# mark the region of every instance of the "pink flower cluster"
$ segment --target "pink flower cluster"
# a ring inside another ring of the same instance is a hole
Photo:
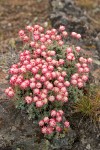
[[[6,95],[10,97],[11,98],[15,95],[14,91],[12,87],[10,87],[5,90]]]
[[[88,79],[88,75],[90,70],[88,66],[91,62],[92,64],[92,59],[90,58],[86,58],[88,59],[81,57],[80,56],[79,61],[80,62],[76,63],[77,73],[73,74],[71,77],[71,84],[75,86],[77,85],[79,88],[82,88]]]
[[[65,121],[63,125],[63,118],[64,112],[62,110],[56,111],[57,110],[52,110],[50,115],[52,116],[48,117],[44,117],[42,121],[41,119],[39,122],[39,126],[41,127],[41,132],[44,134],[50,134],[54,132],[54,131],[61,132],[64,127],[67,128],[70,126],[68,121]],[[59,126],[59,122],[61,124],[62,122],[62,126],[63,127]]]
[[[24,98],[24,102],[31,105],[33,102],[36,108],[41,108],[45,105],[53,105],[52,103],[56,102],[60,102],[63,104],[62,105],[67,102],[68,102],[68,88],[71,86],[78,86],[78,88],[82,88],[85,84],[88,79],[89,70],[89,64],[93,62],[91,58],[87,58],[80,57],[79,51],[80,53],[81,49],[79,46],[75,47],[67,46],[65,44],[64,38],[68,38],[68,34],[66,31],[64,26],[59,26],[59,30],[53,29],[45,31],[44,32],[44,28],[39,25],[36,25],[32,26],[28,26],[26,27],[26,31],[22,30],[19,31],[19,36],[23,42],[23,43],[27,44],[27,47],[30,47],[21,52],[20,54],[18,63],[12,65],[9,71],[10,74],[12,75],[10,79],[10,87],[5,90],[5,92],[10,98],[17,95],[16,87],[25,93],[23,96]],[[53,118],[49,119],[50,118],[46,117],[42,120],[39,122],[39,126],[42,126],[42,133],[46,133],[49,134],[53,132],[55,130],[59,132],[63,129],[57,125],[57,123],[62,122],[63,111],[60,110],[57,112],[54,110],[51,111],[51,117]],[[71,73],[70,80],[68,80],[67,75],[68,77],[66,66],[64,65],[73,63],[74,61],[75,67],[77,69],[76,73],[72,74]],[[72,32],[70,36],[77,39],[81,39],[81,35],[74,32]],[[68,128],[69,124],[67,121],[63,124]],[[31,93],[31,94],[26,92],[30,89]],[[59,57],[59,49],[61,54]],[[27,36],[27,33],[29,33],[29,36]]]

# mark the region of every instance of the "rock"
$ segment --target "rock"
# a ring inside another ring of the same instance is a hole
[[[94,81],[96,85],[100,85],[100,68],[99,68],[94,71],[93,72],[92,76],[94,77]],[[99,65],[100,67],[100,62]]]
[[[87,11],[85,10],[81,10],[81,8],[75,5],[75,1],[73,0],[72,1],[68,0],[52,0],[51,2],[52,6],[52,10],[50,16],[50,17],[52,24],[53,27],[58,28],[61,24],[66,26],[67,31],[70,32],[74,31],[81,34],[82,35],[81,44],[82,48],[86,49],[84,51],[87,56],[87,50],[89,51],[89,55],[88,56],[93,58],[94,61],[92,69],[93,74],[95,74],[94,72],[95,70],[100,68],[100,33],[97,32],[99,31],[93,30],[93,27],[91,28],[89,20],[87,16]],[[99,83],[100,79],[98,75],[98,78],[96,74],[94,77],[96,76],[96,82],[94,83]],[[59,3],[60,3],[62,7],[60,9],[59,7]]]
[[[41,141],[41,143],[35,143],[34,146],[34,150],[51,150],[49,149],[50,147],[50,142],[49,141],[44,139],[44,140]]]
[[[60,10],[64,7],[64,3],[60,2],[62,1],[57,0],[56,1],[52,1],[51,4],[54,12],[57,8],[58,9]]]
[[[14,126],[12,126],[11,131],[11,132],[16,131],[16,127]]]
[[[86,147],[87,150],[91,150],[91,147],[89,143]]]
[[[68,3],[73,4],[74,4],[74,1],[72,0],[65,0],[65,4],[70,4]]]
[[[12,149],[14,150],[18,149],[23,150],[33,150],[34,148],[34,140],[32,138],[28,139],[29,138],[22,140],[21,139],[18,141],[14,142],[13,146],[12,144]],[[37,150],[38,150],[38,149],[37,148]]]
[[[98,51],[99,57],[100,59],[100,32],[96,37],[95,39],[97,51]]]
[[[44,27],[47,28],[49,24],[48,22],[44,22]]]
[[[59,138],[56,139],[56,138],[53,139],[53,143],[51,145],[51,149],[54,150],[62,149],[71,150],[73,144],[76,138],[76,134],[74,130],[71,129],[67,132],[69,133],[65,133],[67,134],[63,136],[65,137]]]

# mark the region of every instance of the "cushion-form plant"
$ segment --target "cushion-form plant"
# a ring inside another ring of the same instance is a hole
[[[66,45],[66,41],[68,36],[64,26],[60,26],[58,30],[54,29],[49,30],[45,31],[45,29],[39,25],[32,26],[27,26],[26,31],[22,30],[19,31],[19,35],[24,45],[24,50],[20,54],[18,63],[12,65],[9,71],[11,76],[10,81],[10,86],[5,91],[8,97],[13,98],[17,108],[24,109],[28,112],[30,118],[33,118],[37,120],[43,134],[50,134],[56,131],[58,132],[62,132],[64,128],[68,128],[70,126],[68,121],[65,119],[64,114],[63,107],[67,108],[67,102],[73,100],[78,100],[79,94],[81,90],[85,85],[88,79],[89,71],[90,71],[89,66],[92,62],[92,58],[85,58],[81,56],[81,46],[76,46],[72,44]],[[82,35],[72,32],[70,37],[76,39],[76,41],[80,39]]]

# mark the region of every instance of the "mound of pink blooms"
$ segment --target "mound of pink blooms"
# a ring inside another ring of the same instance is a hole
[[[36,25],[32,26],[28,26],[26,27],[26,31],[22,30],[19,31],[19,36],[20,38],[23,42],[23,44],[28,45],[29,48],[25,49],[20,54],[18,63],[12,65],[9,71],[10,75],[11,75],[10,82],[10,87],[8,87],[5,91],[8,97],[12,98],[17,95],[16,87],[25,93],[28,93],[23,95],[25,103],[30,104],[34,103],[36,108],[39,109],[46,105],[47,106],[49,102],[52,106],[55,101],[57,102],[61,102],[62,104],[63,105],[68,102],[68,88],[71,86],[77,86],[78,88],[82,88],[86,83],[88,79],[89,71],[90,71],[89,66],[92,62],[92,58],[85,58],[80,56],[81,48],[80,46],[70,46],[66,45],[64,39],[67,39],[68,35],[66,31],[64,26],[59,26],[59,30],[53,29],[45,31],[45,29],[39,25]],[[38,125],[42,127],[41,131],[43,132],[41,133],[51,133],[55,130],[59,132],[63,129],[61,127],[57,125],[57,122],[61,122],[62,120],[62,115],[64,114],[61,114],[53,110],[49,110],[51,111],[51,118],[46,117],[42,120],[41,120]],[[76,71],[73,75],[72,73],[69,80],[68,81],[67,75],[67,71],[65,68],[66,64],[72,65],[71,64],[75,63],[74,64]],[[72,32],[70,36],[78,41],[81,37],[81,35],[74,32]],[[66,121],[64,124],[67,127],[69,127],[69,122]],[[31,94],[26,92],[30,89],[31,90]],[[59,48],[60,50],[61,55],[59,57]]]
[[[52,110],[50,114],[51,114],[50,118],[48,117],[44,117],[42,121],[41,119],[39,122],[39,126],[42,127],[41,130],[42,133],[45,134],[50,134],[54,132],[54,131],[61,132],[64,127],[67,128],[70,126],[68,121],[65,121],[64,123],[63,118],[64,112],[62,110],[56,111],[57,110]],[[59,125],[60,122],[60,127]]]

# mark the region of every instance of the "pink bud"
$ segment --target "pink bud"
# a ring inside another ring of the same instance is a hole
[[[39,121],[39,126],[43,126],[44,125],[44,121],[42,120]]]
[[[62,98],[62,95],[58,94],[56,97],[56,98],[58,101],[62,100],[63,96]]]
[[[53,43],[52,42],[49,38],[46,43],[49,44]]]
[[[46,34],[45,37],[47,40],[50,39],[50,35]]]
[[[58,80],[59,82],[63,82],[64,81],[64,77],[60,76],[59,75]]]
[[[81,65],[82,64],[78,63],[76,65],[77,68],[81,67]]]
[[[46,123],[50,122],[49,121],[49,118],[48,117],[44,117],[43,121]]]
[[[84,63],[83,62],[82,67],[88,67],[86,63]]]
[[[48,69],[47,68],[43,68],[42,71],[43,74],[47,73]]]
[[[37,86],[36,85],[33,81],[31,84],[30,82],[30,88],[33,89]]]
[[[66,50],[67,53],[72,53],[72,48],[68,47]]]
[[[43,106],[43,102],[41,101],[36,101],[36,107],[40,108],[41,107]]]
[[[83,74],[82,79],[83,81],[87,81],[88,80],[88,76],[84,75]]]
[[[58,126],[56,126],[56,131],[61,132],[62,130],[62,128]]]
[[[59,62],[57,62],[61,65],[63,65],[64,64],[64,60],[63,59],[59,59]]]
[[[83,82],[82,78],[78,78],[77,81],[78,82]]]
[[[41,76],[40,74],[36,74],[35,77],[35,79],[40,80]]]
[[[60,81],[57,85],[58,88],[62,88],[63,87],[63,83],[61,82]]]
[[[70,125],[68,121],[65,121],[64,124],[67,129]]]
[[[61,40],[61,36],[59,35],[57,35],[56,38],[57,41]]]
[[[41,33],[42,32],[44,31],[44,28],[40,26],[38,29]]]
[[[34,74],[36,74],[38,71],[38,69],[36,68],[32,68],[31,72]]]
[[[65,81],[64,84],[67,88],[68,87],[70,86],[70,82],[69,81]]]
[[[16,80],[16,84],[20,84],[19,85],[22,83],[22,79],[21,78],[17,78]]]
[[[58,112],[59,112],[61,116],[64,114],[63,110],[59,110]]]
[[[51,33],[49,34],[53,34],[56,35],[57,33],[57,31],[54,27],[52,30],[51,28]]]
[[[20,85],[21,90],[22,89],[26,89],[27,88],[27,84],[24,82],[23,81]]]
[[[25,99],[26,103],[30,104],[32,101],[32,97],[28,96],[26,96]]]
[[[40,35],[34,35],[34,40],[37,41],[38,41],[40,37],[38,36]]]
[[[24,36],[24,30],[20,30],[19,32],[19,36]]]
[[[60,39],[58,43],[59,45],[60,46],[61,46],[65,43],[61,40]]]
[[[80,62],[83,62],[84,60],[83,56],[82,58],[81,56],[79,59]]]
[[[41,76],[40,80],[41,82],[45,82],[46,81],[46,77],[45,76]]]
[[[71,84],[76,85],[77,85],[77,80],[71,80]]]
[[[68,102],[68,97],[66,96],[67,97],[63,97],[63,102]]]
[[[5,91],[5,94],[8,94],[9,93],[9,89],[8,87]]]
[[[46,94],[48,93],[47,89],[42,89],[41,93],[42,91],[45,95]]]
[[[41,88],[42,86],[43,85],[39,82],[36,83],[36,88]]]
[[[62,87],[61,90],[62,93],[65,93],[66,91],[66,87]]]
[[[64,77],[67,75],[65,71],[62,71],[61,75]]]
[[[33,97],[33,102],[35,102],[39,101],[39,98],[36,96]]]
[[[89,72],[89,68],[87,67],[85,67],[84,70],[84,72],[88,73]]]
[[[87,61],[88,63],[92,63],[93,62],[92,58],[88,58]]]
[[[47,85],[47,89],[51,90],[53,87],[54,86],[50,83],[48,84]]]
[[[81,67],[79,67],[78,70],[79,73],[83,73],[84,71],[85,70]]]
[[[26,29],[29,31],[32,31],[33,29],[33,27],[28,25],[27,27],[26,25]]]
[[[29,41],[29,37],[28,36],[24,36],[23,39],[24,42],[28,42]]]
[[[76,32],[72,32],[71,35],[71,36],[75,38],[77,34]]]
[[[33,49],[35,46],[35,42],[31,41],[33,42],[30,42],[30,45]]]
[[[10,97],[13,97],[15,95],[14,91],[10,91],[6,94]]]
[[[56,94],[57,93],[61,90],[57,87],[54,87],[53,90]]]
[[[78,82],[78,87],[81,88],[84,86],[83,83],[84,82]]]
[[[73,57],[71,55],[67,55],[66,59],[70,61],[71,61]]]
[[[77,39],[80,39],[81,37],[80,33],[79,35],[78,33],[76,36]]]
[[[45,72],[45,76],[47,79],[51,79],[51,72],[47,72],[46,74]]]
[[[51,127],[55,127],[56,125],[56,121],[54,120],[50,120],[49,124]]]
[[[65,26],[61,25],[59,28],[59,32],[60,30],[61,32],[65,30]]]
[[[25,67],[21,67],[19,70],[20,73],[26,73],[26,68]]]
[[[40,49],[41,48],[42,51],[43,49],[45,51],[47,49],[45,45],[41,45]]]
[[[53,131],[53,127],[47,127],[47,134],[51,134]]]
[[[26,67],[27,70],[31,70],[32,69],[32,65],[30,64],[29,63]]]
[[[44,99],[48,96],[44,93],[41,93],[40,98],[42,99]]]
[[[38,95],[40,92],[41,91],[37,88],[33,90],[35,95],[36,93]]]
[[[63,31],[62,34],[62,36],[67,37],[68,35],[69,34],[65,31]]]
[[[55,101],[55,97],[53,96],[49,96],[48,100],[49,98],[49,101],[54,102]]]
[[[55,117],[56,115],[56,111],[54,110],[52,110],[50,114],[51,114],[52,117]]]
[[[43,127],[41,130],[42,133],[45,134],[47,133],[47,127]]]
[[[56,117],[56,121],[59,122],[63,121],[62,120],[62,117],[60,116],[58,117]]]
[[[76,48],[77,53],[78,52],[82,51],[81,50],[81,49],[78,45]]]
[[[52,78],[56,78],[56,73],[54,72],[51,73]]]
[[[54,40],[56,39],[56,36],[55,35],[51,35],[51,39]]]

